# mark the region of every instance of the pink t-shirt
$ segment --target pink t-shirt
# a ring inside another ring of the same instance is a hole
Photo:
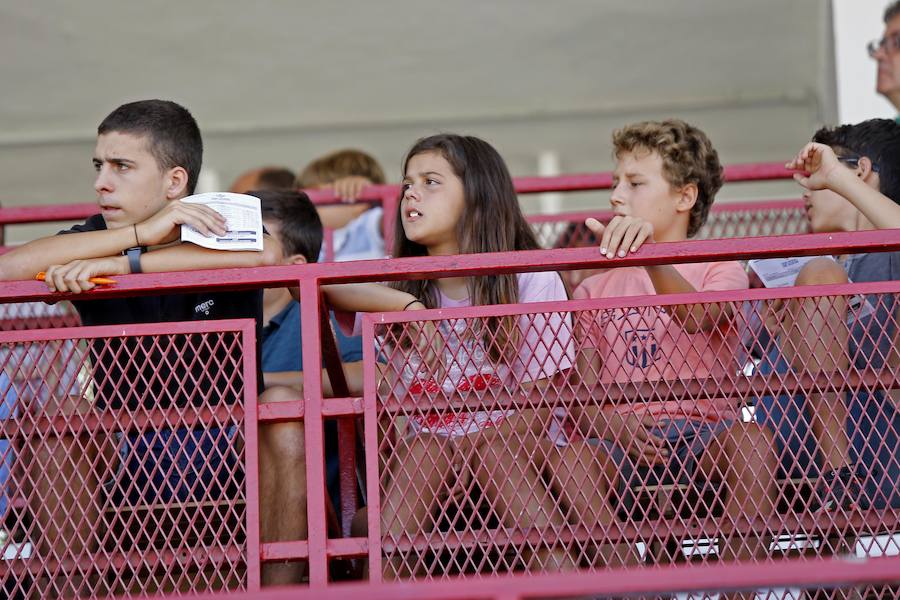
[[[382,348],[389,356],[390,371],[399,376],[391,385],[391,394],[400,397],[421,395],[424,401],[429,395],[441,391],[447,394],[496,387],[512,387],[550,377],[559,371],[570,368],[574,361],[574,347],[572,340],[571,317],[567,313],[554,312],[519,316],[519,350],[508,364],[496,364],[490,359],[480,336],[471,335],[472,319],[446,319],[436,323],[443,339],[443,364],[446,376],[439,382],[424,380],[419,375],[427,370],[416,351]],[[514,412],[509,410],[458,412],[448,410],[412,416],[410,422],[411,430],[451,436],[461,436],[493,426]],[[568,300],[562,280],[556,272],[518,273],[519,303]],[[439,308],[447,309],[471,306],[470,298],[455,300],[438,293]],[[353,334],[362,333],[358,314]],[[551,432],[555,439],[559,433]]]
[[[599,375],[601,383],[653,381],[701,378],[713,375],[736,374],[739,368],[739,328],[736,320],[722,323],[710,332],[689,333],[663,309],[651,306],[583,312],[580,317],[585,335],[581,345],[596,350],[602,363]],[[732,399],[716,398],[712,389],[708,397],[695,400],[631,403],[617,407],[618,412],[648,413],[661,419],[691,418],[712,421],[736,417],[737,405]],[[574,299],[656,295],[655,289],[645,269],[637,267],[611,269],[587,279],[573,292]],[[698,291],[746,289],[749,285],[746,273],[737,261],[674,265],[679,273]]]

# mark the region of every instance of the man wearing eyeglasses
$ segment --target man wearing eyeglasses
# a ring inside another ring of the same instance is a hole
[[[883,37],[879,40],[874,40],[868,44],[868,54],[877,61],[878,68],[876,89],[878,93],[884,96],[900,111],[900,0],[895,0],[886,9],[884,15],[885,31]]]

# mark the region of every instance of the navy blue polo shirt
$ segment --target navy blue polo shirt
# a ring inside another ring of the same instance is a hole
[[[300,303],[292,301],[279,313],[273,317],[263,329],[262,336],[262,372],[301,371],[303,366],[301,335]],[[354,362],[362,360],[362,346],[361,337],[347,337],[341,332],[332,315],[331,317],[335,331],[338,349],[342,362]]]

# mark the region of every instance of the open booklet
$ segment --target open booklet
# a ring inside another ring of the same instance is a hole
[[[770,288],[776,288],[793,286],[800,271],[806,263],[818,257],[815,256],[807,256],[805,257],[795,257],[764,259],[752,259],[748,261],[749,266],[759,277],[765,287]],[[863,295],[856,295],[848,299],[848,323],[868,316],[874,312],[874,307]]]
[[[205,236],[186,224],[181,226],[181,241],[194,243],[200,246],[216,250],[263,251],[263,231],[260,200],[254,196],[225,192],[212,192],[189,196],[181,200],[186,203],[195,203],[207,205],[225,218],[227,233],[222,236]]]

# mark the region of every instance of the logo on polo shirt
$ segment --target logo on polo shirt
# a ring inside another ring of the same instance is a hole
[[[195,313],[199,314],[201,312],[208,316],[210,313],[210,311],[214,305],[214,300],[211,299],[195,306]]]

